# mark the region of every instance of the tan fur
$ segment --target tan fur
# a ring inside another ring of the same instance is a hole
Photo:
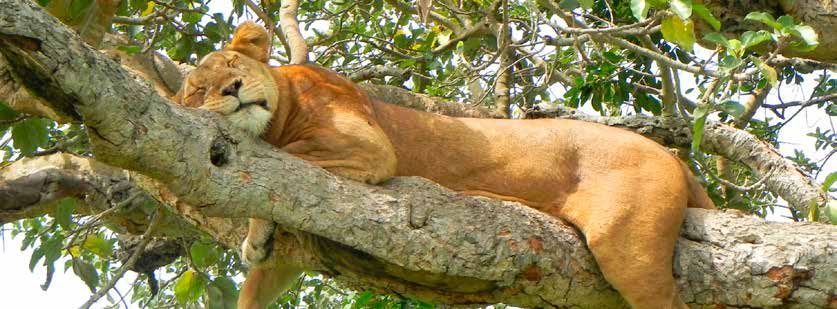
[[[271,68],[267,67],[267,35],[264,29],[251,23],[246,23],[238,29],[230,46],[206,57],[188,78],[178,99],[180,104],[214,110],[229,117],[234,123],[292,154],[347,178],[374,184],[393,176],[423,176],[458,192],[519,202],[572,223],[584,233],[588,245],[607,279],[634,308],[685,308],[676,291],[671,271],[673,250],[686,207],[714,208],[712,203],[681,162],[656,143],[631,132],[602,125],[570,120],[503,120],[456,118],[421,112],[373,101],[353,83],[331,71],[311,65],[299,65]],[[271,303],[297,271],[262,262],[268,257],[274,226],[272,222],[251,219],[250,231],[243,247],[244,259],[254,265],[239,298],[239,308],[263,308]],[[235,80],[242,81],[241,89],[250,89],[249,94],[235,97],[221,94]],[[253,123],[264,111],[272,115],[269,127],[263,133],[257,129],[268,125]],[[255,100],[268,100],[267,109],[255,105],[235,112],[238,105]],[[237,57],[237,63],[230,65],[230,60]]]

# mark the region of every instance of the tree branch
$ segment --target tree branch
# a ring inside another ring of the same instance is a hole
[[[161,194],[161,199],[181,210],[222,217],[253,217],[273,220],[291,231],[302,231],[299,242],[312,244],[326,272],[363,286],[437,302],[467,304],[502,302],[522,306],[624,307],[622,300],[603,280],[583,242],[571,227],[532,209],[512,203],[458,195],[420,178],[399,178],[377,187],[340,179],[231,128],[228,123],[215,114],[170,105],[147,86],[139,84],[116,64],[79,42],[67,30],[29,1],[0,0],[10,13],[0,20],[0,50],[10,61],[13,73],[29,77],[27,87],[62,95],[58,100],[84,117],[96,158],[114,165],[141,172],[165,186],[172,194]],[[828,306],[837,272],[830,240],[835,238],[835,227],[813,223],[788,226],[729,213],[690,210],[678,247],[675,268],[683,299],[692,304],[722,304],[732,306],[776,306],[784,303]],[[207,159],[212,148],[227,157],[226,164],[217,167]],[[778,229],[795,231],[791,234],[770,233]],[[21,43],[37,40],[36,49]],[[190,211],[184,204],[196,205]]]
[[[798,101],[788,102],[777,104],[762,104],[761,106],[766,108],[775,109],[792,107],[797,106],[806,107],[826,102],[833,101],[837,100],[837,93],[830,93],[832,94],[823,95],[813,99],[806,101]]]
[[[298,8],[299,4],[297,0],[283,0],[279,12],[281,30],[285,37],[290,50],[289,59],[289,64],[302,64],[308,62],[308,47],[300,31],[297,16]]]

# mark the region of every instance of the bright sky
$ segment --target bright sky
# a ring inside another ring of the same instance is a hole
[[[13,240],[4,232],[0,256],[0,279],[0,291],[4,291],[3,302],[6,308],[76,308],[85,302],[91,294],[89,290],[79,278],[69,270],[65,273],[63,269],[64,258],[56,262],[56,270],[48,292],[39,289],[45,278],[45,267],[36,267],[34,272],[30,272],[28,267],[31,250],[19,251],[22,237]],[[814,138],[805,135],[816,127],[835,130],[835,119],[828,116],[820,110],[811,109],[804,111],[782,129],[779,138],[781,144],[779,150],[783,156],[792,156],[795,149],[801,150],[818,163],[827,155],[826,151],[815,151],[813,146]],[[815,84],[813,75],[809,75],[801,86],[782,86],[782,97],[785,102],[801,100],[807,100]],[[130,272],[121,280],[117,287],[123,294],[130,289],[136,275]],[[837,159],[831,159],[817,178],[820,182],[830,173],[837,170]],[[210,6],[212,12],[229,13],[229,2],[215,1]],[[766,100],[770,103],[778,103],[777,91],[773,90]],[[766,110],[762,110],[756,116],[759,120],[766,117],[777,118]],[[105,308],[109,302],[103,299],[92,308]],[[691,76],[681,75],[681,81],[691,83]],[[783,220],[779,215],[768,216],[772,220]],[[791,115],[797,110],[792,108],[787,111],[786,115]],[[784,209],[783,217],[788,215]],[[684,85],[683,90],[690,86]],[[116,293],[110,293],[116,298]],[[131,308],[137,307],[131,304]]]

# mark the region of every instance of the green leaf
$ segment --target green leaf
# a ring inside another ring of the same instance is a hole
[[[20,113],[14,110],[7,106],[6,102],[2,101],[0,101],[0,120],[11,120],[16,118],[19,117]]]
[[[700,17],[705,21],[711,26],[712,26],[715,31],[719,31],[721,27],[721,22],[713,16],[711,12],[702,4],[693,4],[692,9],[694,14],[698,15]]]
[[[809,203],[808,208],[808,212],[806,216],[806,219],[811,222],[815,222],[819,221],[819,208],[816,202],[816,201],[813,200]]]
[[[764,42],[772,40],[772,35],[766,31],[762,30],[756,32],[752,31],[748,31],[744,32],[741,36],[741,42],[745,50],[753,46],[759,45]]]
[[[693,140],[691,146],[692,153],[700,153],[700,146],[702,142],[702,138],[704,133],[704,129],[706,120],[709,113],[709,107],[705,105],[700,105],[696,108],[695,108],[693,116],[695,119],[693,127]]]
[[[764,78],[767,79],[768,83],[773,87],[777,84],[778,78],[776,70],[772,67],[765,63],[757,59],[753,60],[757,65]]]
[[[75,198],[70,197],[61,200],[56,210],[55,218],[57,223],[64,229],[69,229],[73,223],[72,219],[72,215],[76,205],[77,201]]]
[[[355,302],[352,308],[361,308],[365,305],[371,300],[374,295],[375,294],[371,291],[368,290],[356,297]]]
[[[193,270],[188,270],[179,278],[177,280],[174,288],[175,296],[178,302],[182,304],[188,304],[196,302],[200,296],[204,291],[206,287],[206,279],[203,274],[198,273]]]
[[[831,199],[827,202],[825,209],[825,214],[828,218],[831,223],[833,224],[837,224],[837,200]]]
[[[464,43],[463,47],[465,52],[473,51],[474,50],[478,49],[481,44],[482,40],[478,38],[472,37],[465,40]]]
[[[793,17],[789,15],[783,15],[776,19],[776,22],[783,26],[783,28],[791,27],[795,25],[794,20],[793,22]]]
[[[796,51],[803,52],[807,52],[816,49],[819,43],[818,40],[818,36],[816,32],[812,27],[805,25],[797,25],[786,28],[786,29],[790,34],[803,40],[800,42],[794,42],[790,44],[791,48]]]
[[[52,0],[38,0],[37,2],[39,5],[44,7],[48,5],[51,1]]]
[[[55,261],[61,256],[63,247],[63,243],[64,239],[59,232],[52,235],[52,236],[42,243],[41,248],[43,249],[45,261],[46,264],[51,264]]]
[[[4,120],[13,120],[19,117],[20,113],[17,112],[8,107],[4,101],[0,100],[0,122]],[[13,122],[9,122],[5,124],[0,123],[0,132],[0,136],[5,135],[5,131]],[[0,157],[0,162],[2,162],[4,158]],[[10,152],[12,151],[7,151]]]
[[[19,149],[26,156],[31,156],[38,148],[46,145],[49,140],[48,126],[51,122],[44,119],[36,118],[30,118],[14,125],[12,129],[12,136],[15,147]]]
[[[38,247],[33,250],[33,251],[30,258],[29,267],[30,271],[34,271],[34,269],[36,265],[44,256],[44,251],[42,247]]]
[[[775,29],[779,30],[784,28],[780,23],[776,22],[774,18],[768,13],[764,12],[750,12],[745,18],[745,20],[752,20],[761,22]]]
[[[723,57],[719,63],[721,70],[728,72],[734,69],[743,64],[743,61],[740,59],[730,55],[726,55],[728,56]],[[733,41],[737,42],[737,40],[730,40],[732,44]]]
[[[837,182],[837,172],[831,172],[826,178],[822,185],[822,187],[823,191],[828,192],[829,192],[832,185],[836,182]]]
[[[87,236],[82,246],[84,249],[89,251],[95,254],[100,257],[105,258],[110,258],[113,252],[113,243],[110,241],[104,239],[95,234]]]
[[[77,19],[83,15],[91,5],[93,2],[93,0],[72,0],[69,7],[70,19],[73,20]]]
[[[588,10],[592,9],[592,8],[594,4],[594,0],[578,0],[578,1],[583,9]]]
[[[580,3],[576,0],[561,0],[559,3],[559,7],[565,10],[571,11],[579,7],[580,7]]]
[[[205,268],[210,266],[215,263],[219,259],[219,255],[212,245],[204,243],[198,242],[194,242],[190,249],[190,254],[193,262],[197,267],[201,268]]]
[[[141,10],[146,8],[148,0],[131,0],[129,1],[131,10]]]
[[[705,35],[704,35],[703,39],[714,43],[728,49],[730,48],[730,45],[727,39],[721,34],[716,32],[712,32]]]
[[[687,20],[691,17],[693,8],[692,1],[690,0],[670,0],[670,7],[674,13],[678,15],[682,20]]]
[[[742,105],[737,102],[732,101],[728,100],[716,105],[716,108],[721,111],[725,112],[733,117],[738,118],[743,114],[745,109]]]
[[[661,31],[665,39],[676,44],[687,51],[691,51],[695,42],[694,29],[694,23],[690,20],[684,20],[677,16],[670,16],[662,20]]]
[[[208,297],[207,308],[216,309],[235,309],[239,293],[235,283],[230,279],[226,277],[217,277],[207,286],[207,295]]]
[[[644,0],[631,0],[630,7],[633,15],[636,19],[640,21],[644,21],[650,8],[650,4]]]
[[[182,15],[182,19],[184,22],[191,23],[197,23],[202,19],[203,15],[202,13],[196,12],[189,12],[187,13],[183,13]]]
[[[74,273],[80,278],[81,278],[91,291],[95,293],[97,287],[99,283],[99,275],[97,271],[94,266],[90,263],[86,261],[79,259],[74,258],[72,261],[72,268]]]
[[[207,286],[206,290],[205,307],[209,309],[224,309],[224,300],[222,292],[220,289],[211,284]]]
[[[121,45],[116,48],[129,54],[130,55],[137,54],[141,52],[142,48],[141,46],[133,45]]]

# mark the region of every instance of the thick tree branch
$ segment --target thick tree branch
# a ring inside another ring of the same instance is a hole
[[[622,299],[604,282],[581,238],[571,228],[550,217],[517,204],[458,195],[425,180],[400,177],[381,186],[369,186],[341,179],[235,130],[217,115],[170,105],[149,88],[136,82],[118,65],[80,43],[71,33],[29,1],[0,0],[0,4],[13,9],[0,22],[0,50],[9,60],[14,73],[32,78],[24,80],[28,87],[60,95],[58,102],[83,116],[97,160],[143,173],[161,183],[174,194],[161,195],[162,200],[195,205],[199,214],[229,217],[256,217],[274,220],[287,229],[323,236],[312,242],[327,272],[338,273],[345,280],[387,291],[441,302],[466,304],[500,302],[524,306],[618,307]],[[837,237],[833,226],[810,223],[791,227],[727,213],[691,210],[679,246],[675,267],[683,297],[692,304],[719,304],[739,306],[773,306],[785,303],[825,307],[834,295],[835,261],[829,257],[836,251],[829,241]],[[226,164],[218,166],[209,161],[210,154],[226,156]],[[775,230],[794,230],[792,234],[769,233]],[[715,270],[701,273],[692,269]]]
[[[308,62],[308,47],[300,31],[297,16],[298,8],[299,4],[297,0],[282,0],[279,12],[281,30],[285,37],[290,50],[289,59],[289,64],[302,64]]]
[[[393,66],[375,65],[375,66],[363,68],[348,75],[349,79],[353,81],[358,82],[368,80],[374,78],[381,78],[389,76],[398,78],[405,79],[409,78],[411,70],[397,67]]]

